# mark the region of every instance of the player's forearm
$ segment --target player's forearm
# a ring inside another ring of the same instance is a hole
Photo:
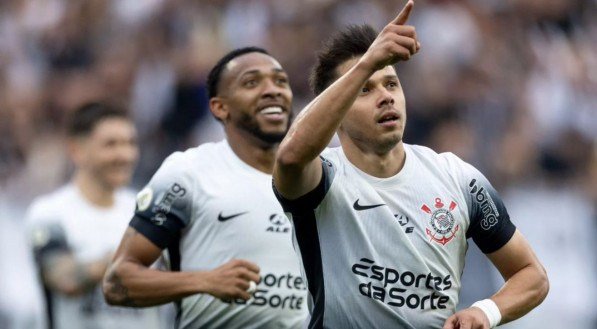
[[[45,284],[53,291],[69,296],[79,296],[95,288],[101,281],[108,263],[108,258],[103,258],[90,263],[79,263],[71,254],[58,254],[46,256],[42,264],[42,271]]]
[[[490,298],[497,304],[502,316],[502,324],[518,319],[540,304],[546,298],[549,288],[549,284],[547,275],[544,269],[538,262],[527,266],[519,271],[507,280],[502,289]]]
[[[114,263],[107,272],[103,282],[103,291],[105,299],[109,304],[132,307],[145,307],[159,305],[179,300],[187,296],[204,292],[197,278],[198,274],[193,272],[175,272],[161,271],[143,266],[143,265],[132,262],[127,262],[123,261]]]
[[[364,83],[374,71],[366,65],[360,62],[318,96],[300,113],[280,147],[278,151],[278,162],[283,165],[305,165],[317,157],[330,142],[341,122],[355,100]]]

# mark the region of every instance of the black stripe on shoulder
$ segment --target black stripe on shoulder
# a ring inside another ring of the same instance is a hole
[[[307,279],[309,291],[313,299],[314,305],[310,322],[308,328],[312,329],[319,328],[323,328],[324,309],[325,301],[325,294],[321,250],[314,211],[312,209],[306,211],[293,213],[293,218],[295,233]]]
[[[68,241],[65,230],[61,224],[55,223],[50,223],[34,228],[32,233],[33,249],[36,261],[41,264],[46,256],[57,253],[68,253],[72,251]]]

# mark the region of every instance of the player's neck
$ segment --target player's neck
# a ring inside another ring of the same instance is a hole
[[[273,145],[258,141],[256,137],[250,136],[250,137],[234,133],[227,133],[227,139],[233,151],[243,162],[260,171],[267,174],[272,174],[275,160],[275,156],[278,144]]]
[[[99,182],[90,175],[79,170],[75,175],[73,179],[74,184],[79,190],[85,199],[94,205],[99,207],[106,208],[111,207],[114,203],[114,190],[105,186]]]
[[[386,153],[379,153],[364,149],[351,142],[343,142],[342,145],[343,150],[347,158],[351,163],[362,171],[372,176],[380,178],[386,178],[391,177],[399,173],[404,166],[405,158],[404,144],[401,140],[396,146]]]

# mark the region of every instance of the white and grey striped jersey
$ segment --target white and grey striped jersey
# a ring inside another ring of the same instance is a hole
[[[295,200],[289,200],[277,195],[295,228],[294,242],[298,248],[308,285],[311,316],[310,328],[441,328],[445,320],[454,312],[457,305],[468,238],[472,238],[485,254],[495,251],[507,243],[514,233],[515,229],[497,193],[480,172],[450,153],[440,154],[421,146],[405,145],[406,158],[404,167],[396,176],[383,179],[373,177],[361,171],[348,161],[341,148],[326,149],[322,154],[323,177],[318,186],[311,192]]]
[[[292,228],[274,194],[271,187],[272,177],[250,166],[237,157],[226,141],[216,143],[207,143],[182,153],[178,152],[168,157],[146,187],[138,194],[136,214],[130,224],[159,247],[167,250],[172,270],[187,271],[211,270],[233,259],[243,259],[256,263],[260,268],[261,280],[253,297],[247,303],[241,300],[225,302],[207,294],[197,294],[183,299],[178,305],[177,328],[300,328],[308,315],[306,303],[306,285],[300,273],[298,258],[291,241]]]

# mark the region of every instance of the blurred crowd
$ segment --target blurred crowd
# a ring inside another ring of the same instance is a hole
[[[547,301],[525,320],[527,328],[594,328],[597,290],[597,205],[597,0],[417,0],[409,23],[415,26],[423,50],[410,61],[397,66],[407,101],[408,122],[405,141],[454,153],[483,171],[505,198],[514,222],[527,236],[550,274],[552,289]],[[87,100],[110,99],[126,105],[132,112],[140,133],[141,158],[133,185],[137,188],[150,177],[168,153],[224,137],[219,125],[209,113],[204,83],[208,70],[223,53],[240,46],[255,45],[268,49],[288,71],[295,96],[294,111],[299,111],[312,97],[308,84],[309,68],[322,41],[341,26],[366,22],[379,29],[397,14],[404,1],[388,0],[4,0],[0,2],[0,221],[13,221],[13,227],[32,198],[62,184],[72,169],[65,155],[62,127],[65,115]],[[474,252],[465,273],[472,267],[469,290],[463,289],[463,302],[472,302],[498,286],[499,279]]]

